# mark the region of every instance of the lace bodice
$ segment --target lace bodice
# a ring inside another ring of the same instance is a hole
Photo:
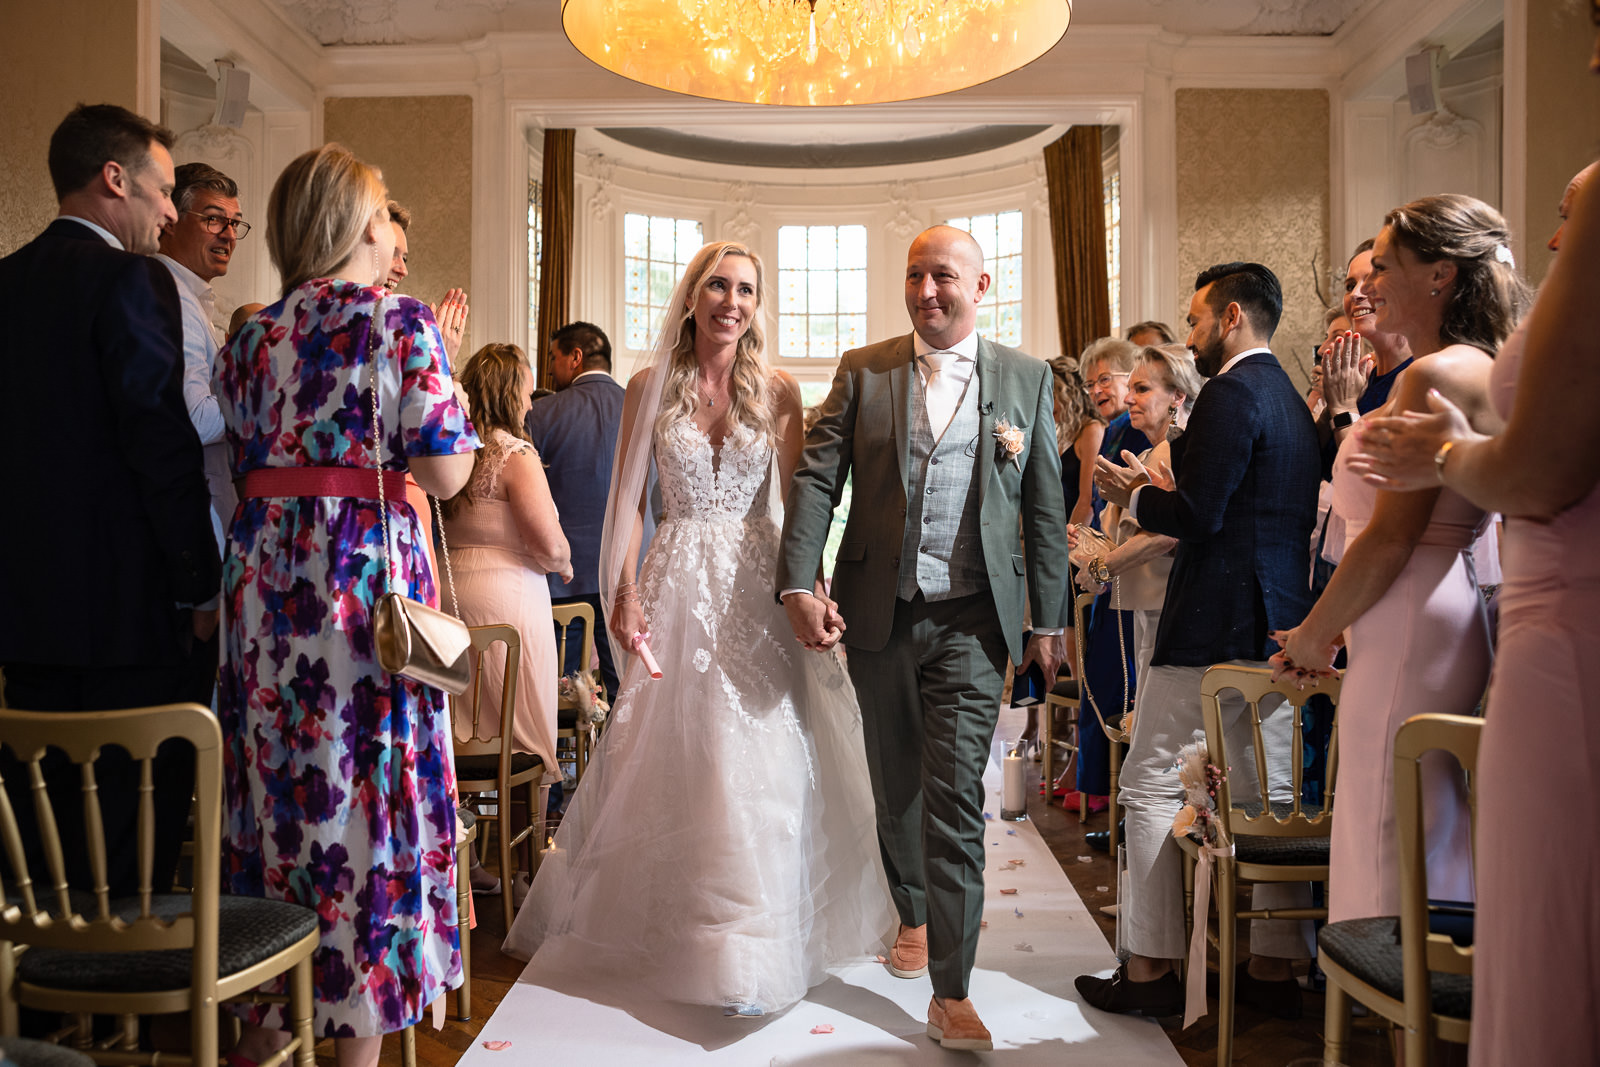
[[[768,487],[772,450],[766,437],[752,435],[746,439],[726,438],[720,450],[714,450],[710,438],[686,418],[673,424],[657,439],[656,458],[666,519],[679,521],[743,519],[768,515]]]
[[[514,436],[504,430],[496,429],[488,437],[471,480],[471,492],[476,498],[485,499],[496,497],[500,477],[510,456],[515,453],[527,453],[537,458],[537,452],[532,444]]]

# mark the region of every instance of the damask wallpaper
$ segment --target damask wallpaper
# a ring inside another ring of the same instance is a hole
[[[137,38],[136,5],[79,0],[54,0],[47,4],[5,4],[4,33],[0,33],[0,98],[6,101],[6,120],[0,123],[0,255],[8,254],[35,237],[57,213],[46,162],[50,134],[76,103],[112,103],[131,108],[138,107],[136,56],[127,43]]]
[[[1325,282],[1319,297],[1318,279],[1329,275],[1330,99],[1324,90],[1237,90],[1181,89],[1176,92],[1177,219],[1180,292],[1176,294],[1177,326],[1186,312],[1197,273],[1216,263],[1238,260],[1262,262],[1278,275],[1284,291],[1284,312],[1272,344],[1276,355],[1303,390],[1307,387],[1313,345],[1323,337],[1324,296],[1332,297]]]
[[[435,305],[450,287],[465,288],[471,302],[472,152],[473,102],[469,96],[419,96],[415,97],[329,98],[324,106],[324,139],[342,143],[365,161],[381,168],[391,196],[413,213],[408,235],[410,273],[400,291]],[[462,361],[490,338],[479,339],[470,317],[460,356]]]

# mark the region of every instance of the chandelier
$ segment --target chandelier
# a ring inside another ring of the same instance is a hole
[[[925,97],[969,87],[1009,73],[1040,57],[1063,37],[1070,19],[1070,0],[562,0],[563,29],[575,47],[598,65],[637,82],[685,94],[726,101],[799,106],[857,105]]]

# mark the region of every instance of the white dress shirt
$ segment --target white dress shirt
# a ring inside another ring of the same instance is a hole
[[[948,349],[936,349],[918,334],[913,333],[916,372],[923,387],[927,415],[932,436],[935,441],[941,438],[959,407],[976,365],[978,337],[974,331]]]
[[[158,253],[153,257],[163,263],[173,275],[177,283],[182,313],[184,368],[182,391],[188,414],[203,444],[209,445],[222,437],[224,426],[218,403],[212,392],[211,384],[220,342],[213,320],[216,308],[215,293],[211,286],[186,266],[163,254]]]

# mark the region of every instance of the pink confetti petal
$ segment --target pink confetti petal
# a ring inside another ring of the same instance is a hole
[[[980,928],[987,928],[989,924],[986,920],[980,920]]]
[[[1014,888],[1003,888],[999,890],[1001,895],[1016,895],[1019,891]]]
[[[1013,946],[1015,951],[1024,952],[1033,952],[1034,950],[1030,943],[1020,942]]]
[[[875,960],[879,963],[887,963],[887,957],[880,954],[875,956]]]
[[[823,1023],[815,1026],[809,1030],[811,1034],[825,1035],[834,1033],[834,1027],[830,1024]]]
[[[482,1042],[483,1047],[491,1051],[503,1051],[511,1048],[512,1042],[508,1040],[487,1040]]]

